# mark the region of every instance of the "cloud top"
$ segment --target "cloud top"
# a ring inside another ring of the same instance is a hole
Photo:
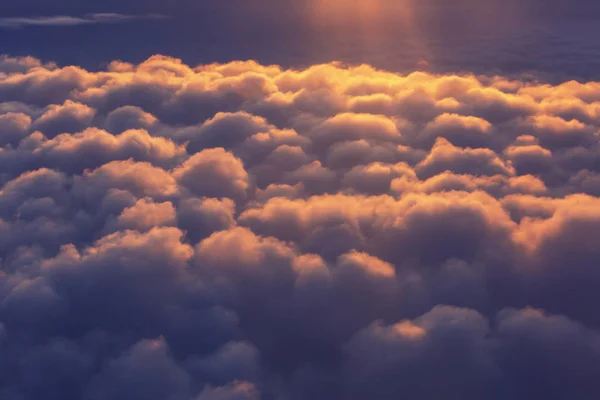
[[[567,82],[556,85],[497,76],[400,74],[336,63],[291,70],[250,61],[193,66],[166,56],[155,56],[138,65],[115,61],[98,73],[28,58],[1,57],[0,66],[0,398],[9,400],[230,399],[375,399],[415,398],[547,400],[557,398],[596,399],[600,393],[600,318],[592,305],[600,299],[600,249],[600,82]],[[115,16],[94,16],[94,21],[116,21]]]

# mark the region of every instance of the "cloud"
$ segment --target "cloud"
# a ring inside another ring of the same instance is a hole
[[[597,235],[600,228],[600,85],[596,82],[551,84],[487,76],[389,73],[369,66],[346,66],[336,63],[291,69],[249,61],[193,66],[166,56],[155,56],[138,65],[115,61],[100,72],[5,56],[0,59],[0,311],[0,398],[9,400],[198,399],[392,399],[401,394],[414,398],[546,400],[552,398],[596,399],[600,341],[600,318],[591,305],[600,300]]]
[[[1,145],[16,144],[27,135],[29,129],[32,121],[30,117],[27,114],[10,112],[0,115],[0,131]]]
[[[138,398],[156,399],[156,400],[165,398],[182,399],[188,398],[189,377],[183,369],[175,364],[169,355],[164,340],[158,339],[156,340],[145,340],[138,343],[129,351],[114,360],[110,360],[97,377],[92,381],[89,394],[85,397],[90,400],[101,399]],[[147,383],[142,385],[132,383],[137,381]]]
[[[35,17],[12,17],[0,18],[0,28],[9,29],[20,29],[28,27],[66,27],[82,25],[120,23],[140,19],[158,19],[166,17],[159,15],[128,15],[113,13],[94,13],[82,17],[74,16],[69,16],[63,15]]]
[[[349,385],[346,389],[347,398],[365,398],[372,395],[385,399],[393,398],[395,393],[428,398],[440,395],[442,388],[450,399],[504,398],[508,396],[521,399],[532,398],[541,399],[568,393],[577,393],[585,398],[598,391],[598,385],[591,377],[596,370],[598,333],[587,330],[575,322],[563,317],[550,316],[538,310],[503,310],[497,316],[493,330],[487,318],[471,310],[446,307],[439,307],[414,320],[406,320],[390,326],[375,323],[358,334],[348,342],[346,349],[349,355],[346,371]],[[563,362],[559,370],[554,362],[547,364],[550,354]],[[541,376],[558,378],[548,380],[536,381]],[[434,380],[437,386],[425,384]],[[570,386],[574,379],[578,382],[574,387]]]
[[[197,153],[180,166],[173,171],[173,177],[184,187],[190,190],[194,195],[204,197],[215,197],[244,198],[249,187],[249,178],[247,173],[244,168],[243,163],[232,154],[227,152],[222,148],[216,148],[212,149],[207,149]]]
[[[246,382],[235,382],[227,386],[214,388],[210,387],[205,388],[194,400],[256,400],[260,398],[260,394],[254,385]]]

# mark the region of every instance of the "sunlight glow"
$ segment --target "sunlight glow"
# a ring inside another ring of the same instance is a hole
[[[383,20],[388,19],[393,19],[399,23],[410,23],[413,18],[413,0],[403,0],[392,2],[389,0],[312,0],[312,12],[315,22],[333,24],[351,22],[355,23],[360,27],[380,25]]]
[[[427,45],[416,10],[416,0],[309,0],[309,20],[314,27],[327,31],[327,33],[337,37],[341,36],[354,42],[357,49],[368,49],[372,53],[365,55],[368,59],[374,55],[378,57],[386,57],[385,52],[398,43],[416,50],[422,54],[422,65],[427,65],[430,60],[430,52]]]

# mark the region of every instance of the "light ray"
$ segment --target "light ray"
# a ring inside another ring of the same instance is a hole
[[[396,43],[416,49],[423,57],[423,61],[428,62],[430,53],[426,39],[421,29],[420,19],[417,12],[415,0],[310,0],[309,12],[311,24],[315,27],[331,33],[335,36],[342,36],[346,39],[355,41],[356,48],[369,51],[369,59],[386,57],[386,53],[394,49]]]

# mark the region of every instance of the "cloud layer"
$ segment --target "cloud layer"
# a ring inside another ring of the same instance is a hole
[[[295,70],[248,61],[192,67],[170,57],[156,56],[138,65],[115,61],[102,72],[90,72],[76,66],[60,67],[34,59],[3,56],[0,60],[0,348],[0,398],[10,400],[54,400],[377,399],[414,398],[547,400],[568,398],[595,399],[600,392],[600,319],[593,306],[600,298],[600,133],[600,82],[545,84],[498,77],[387,73],[368,66],[348,67],[336,63]]]

